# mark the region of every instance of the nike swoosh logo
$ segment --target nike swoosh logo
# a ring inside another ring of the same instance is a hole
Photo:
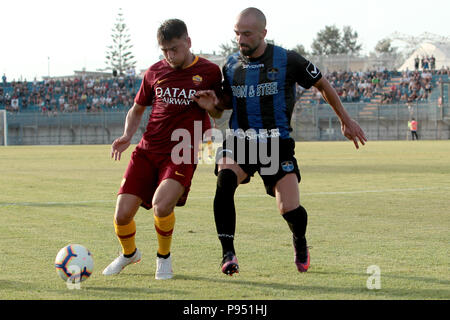
[[[166,81],[167,80],[169,79],[167,78],[159,80],[155,83],[159,84]]]
[[[177,171],[175,171],[175,175],[176,175],[180,176],[185,177],[185,175],[180,173]]]

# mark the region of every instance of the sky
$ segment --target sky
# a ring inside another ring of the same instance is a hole
[[[134,46],[132,50],[137,63],[136,72],[144,70],[159,60],[161,54],[156,39],[156,30],[165,19],[178,18],[186,22],[192,42],[192,52],[197,53],[219,53],[221,44],[230,42],[234,37],[233,29],[236,17],[245,8],[254,6],[263,11],[267,19],[267,38],[290,50],[300,43],[309,51],[316,34],[328,25],[335,25],[340,29],[348,25],[357,32],[364,54],[372,51],[379,40],[387,37],[395,31],[417,37],[425,32],[450,37],[450,0],[319,0],[315,1],[289,0],[260,0],[256,1],[238,0],[217,1],[213,0],[171,0],[167,1],[135,0],[38,0],[5,0],[0,3],[0,74],[7,76],[8,81],[15,79],[40,80],[42,76],[57,76],[72,75],[75,70],[94,71],[105,66],[106,48],[112,43],[111,34],[117,14],[121,8]]]

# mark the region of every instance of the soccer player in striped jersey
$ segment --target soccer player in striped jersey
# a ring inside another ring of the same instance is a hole
[[[348,114],[341,103],[337,94],[315,65],[298,54],[275,45],[266,43],[266,18],[258,8],[247,8],[239,14],[234,30],[240,51],[228,57],[223,68],[224,83],[223,81],[224,98],[219,100],[216,96],[214,102],[218,110],[229,109],[233,110],[229,123],[235,134],[225,140],[220,156],[219,151],[215,172],[217,176],[217,187],[214,202],[214,212],[216,227],[222,247],[222,272],[229,275],[239,271],[234,245],[236,218],[234,195],[238,186],[243,183],[248,183],[255,172],[259,173],[265,185],[267,194],[276,198],[278,209],[292,231],[295,256],[294,261],[299,272],[306,272],[310,264],[310,257],[306,239],[307,211],[300,203],[299,191],[300,171],[294,154],[295,142],[290,135],[291,129],[290,122],[295,102],[295,87],[296,83],[305,88],[316,87],[338,116],[344,136],[354,142],[355,147],[359,149],[359,141],[363,146],[367,140],[362,129]],[[252,155],[251,141],[257,141],[257,151],[265,145],[279,146],[269,164],[261,159],[253,162],[249,160]],[[201,91],[198,95],[214,98],[214,93],[210,91]],[[275,162],[277,170],[268,174],[263,172]]]
[[[145,133],[132,154],[118,193],[114,218],[115,232],[122,247],[122,253],[102,271],[104,275],[112,275],[120,273],[123,268],[130,264],[140,262],[141,254],[135,243],[136,225],[134,218],[140,206],[148,210],[153,208],[154,222],[158,243],[155,279],[170,279],[173,275],[172,266],[171,243],[175,220],[174,207],[185,205],[196,166],[194,158],[199,143],[196,139],[195,122],[202,123],[199,139],[210,126],[209,116],[216,117],[221,113],[212,107],[208,111],[192,99],[198,90],[212,90],[220,96],[222,77],[219,67],[205,59],[194,55],[190,50],[191,42],[185,23],[177,19],[171,19],[164,22],[159,28],[157,33],[158,43],[165,58],[151,66],[145,74],[133,106],[127,114],[123,135],[112,143],[112,157],[119,161],[122,153],[129,147],[132,138],[138,128],[147,105],[152,108]],[[188,148],[183,148],[183,160],[185,159],[184,151],[189,149],[191,154],[186,156],[188,161],[173,161],[172,152],[180,142],[172,140],[172,134],[179,129],[188,132],[188,141],[181,142],[188,144]]]

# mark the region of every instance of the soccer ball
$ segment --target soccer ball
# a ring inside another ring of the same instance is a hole
[[[69,244],[63,248],[59,251],[56,257],[55,262],[56,273],[60,276],[63,281],[74,283],[79,283],[89,278],[93,271],[94,264],[92,254],[88,249],[81,245],[77,244]]]

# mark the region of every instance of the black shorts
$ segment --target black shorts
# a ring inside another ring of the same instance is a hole
[[[295,173],[299,183],[301,180],[301,176],[297,161],[295,157],[295,141],[291,138],[286,139],[272,138],[268,138],[263,142],[256,140],[251,140],[234,136],[229,136],[223,143],[222,147],[218,148],[216,155],[215,175],[218,176],[218,167],[217,163],[224,157],[228,157],[234,160],[243,170],[248,176],[242,183],[248,183],[255,172],[258,172],[262,179],[266,189],[266,193],[274,197],[274,188],[277,182],[286,175],[291,173]],[[232,143],[227,143],[228,139],[233,139]],[[277,139],[278,143],[273,140]]]

